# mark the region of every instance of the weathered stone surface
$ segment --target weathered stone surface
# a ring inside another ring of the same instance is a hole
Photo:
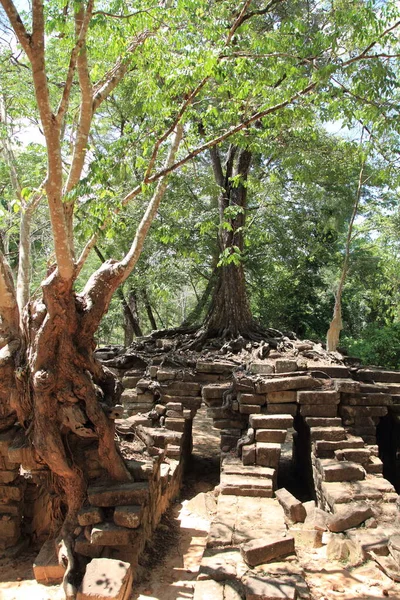
[[[383,393],[372,393],[368,394],[342,394],[342,403],[347,405],[360,406],[387,406],[392,404],[392,399],[391,395]]]
[[[298,365],[296,360],[284,359],[277,359],[275,362],[275,372],[278,373],[286,373],[293,372],[298,370]]]
[[[239,392],[237,397],[240,404],[257,405],[263,406],[266,402],[266,395],[264,394],[251,394]]]
[[[356,527],[362,523],[367,519],[373,516],[373,509],[369,506],[354,505],[343,511],[341,511],[337,516],[336,514],[332,516],[328,524],[329,530],[335,533],[339,533],[351,528]]]
[[[366,479],[362,481],[354,482],[323,482],[321,486],[324,497],[332,510],[336,504],[342,504],[349,503],[353,501],[378,500],[382,500],[382,493],[374,486],[370,484]]]
[[[359,448],[362,449],[364,445],[363,439],[359,438],[360,442],[356,442],[352,441],[357,438],[352,438],[350,439],[346,439],[339,441],[331,441],[319,440],[314,443],[315,455],[320,458],[330,458],[334,456],[335,451],[347,449],[351,449],[358,445]],[[349,460],[354,460],[354,462],[359,462],[357,461],[349,458]]]
[[[251,373],[255,374],[266,375],[274,373],[275,369],[273,363],[259,361],[255,361],[250,365],[249,369]]]
[[[196,370],[200,373],[206,373],[227,374],[231,373],[237,365],[233,363],[226,361],[215,361],[211,362],[202,360],[198,360],[196,364]]]
[[[296,403],[297,399],[296,391],[286,390],[287,391],[270,392],[266,395],[268,404],[277,404]]]
[[[333,459],[319,459],[318,462],[319,469],[323,480],[329,482],[351,481],[364,480],[366,474],[364,468],[357,463],[349,461],[340,461]]]
[[[204,552],[199,571],[198,580],[211,579],[218,581],[235,580],[237,575],[237,566],[239,562],[243,563],[240,552],[238,549],[225,548],[223,549],[208,549]]]
[[[277,468],[279,464],[280,456],[281,452],[281,448],[280,444],[270,443],[256,442],[256,464],[261,466],[268,467]]]
[[[78,521],[81,526],[93,525],[99,523],[101,523],[104,519],[104,512],[99,507],[89,506],[90,507],[85,507],[80,510],[78,514]]]
[[[106,522],[104,523],[96,525],[92,527],[90,540],[92,544],[108,546],[123,546],[127,545],[132,541],[131,530],[127,528],[118,526],[113,523]]]
[[[261,408],[263,408],[259,405],[248,405],[242,404],[240,405],[239,406],[239,410],[240,414],[250,414],[248,415],[261,413]]]
[[[294,552],[294,538],[289,535],[285,537],[272,535],[254,539],[241,545],[240,549],[244,560],[249,566],[256,566],[267,562],[277,558]]]
[[[185,422],[186,422],[184,418],[175,418],[167,417],[165,420],[165,427],[166,429],[180,432],[183,432],[185,428]]]
[[[275,469],[256,465],[252,466],[247,466],[243,465],[239,458],[227,456],[223,461],[222,466],[222,471],[227,474],[237,475],[241,475],[247,477],[254,477],[274,479],[276,473]]]
[[[310,511],[307,515],[305,522],[306,525],[320,531],[326,531],[328,527],[328,524],[331,518],[331,514],[315,506],[314,510]]]
[[[22,500],[23,493],[23,489],[21,486],[13,485],[0,485],[0,503],[8,503]]]
[[[272,480],[256,477],[248,477],[221,473],[220,492],[223,495],[247,496],[271,498],[273,494],[273,487]]]
[[[227,391],[231,386],[231,382],[225,383],[216,383],[204,385],[202,389],[202,397],[205,399],[222,399],[224,392]]]
[[[157,370],[157,374],[156,376],[158,381],[162,382],[174,380],[177,378],[178,372],[178,371],[172,369],[168,369],[161,367]]]
[[[2,515],[0,518],[0,548],[2,544],[7,539],[12,540],[13,543],[16,542],[20,534],[20,521],[19,517],[12,516],[8,515]]]
[[[224,600],[224,585],[222,582],[216,581],[212,579],[198,580],[195,585],[193,600]]]
[[[289,578],[271,577],[271,578],[252,576],[250,576],[245,578],[246,600],[295,600],[298,598],[296,588],[296,583]]]
[[[256,383],[256,392],[261,394],[288,390],[295,390],[307,388],[312,389],[320,386],[320,382],[312,377],[306,376],[291,377],[287,377],[273,378]]]
[[[249,445],[244,445],[242,448],[242,461],[243,465],[247,466],[248,465],[255,465],[256,461],[256,445],[254,444],[247,444]]]
[[[308,371],[317,377],[323,373],[327,375],[332,378],[350,378],[350,373],[348,368],[342,365],[332,365],[334,364],[325,365],[316,363],[313,361],[308,361]]]
[[[201,397],[187,396],[167,395],[163,395],[163,400],[166,404],[170,402],[180,402],[183,408],[192,409],[199,409],[201,405],[202,401]]]
[[[275,495],[283,509],[288,518],[294,523],[300,522],[304,522],[306,518],[306,511],[302,503],[285,488],[280,488],[282,489],[276,490]]]
[[[55,549],[55,540],[48,540],[43,545],[33,564],[33,568],[34,576],[37,582],[44,585],[54,585],[59,584],[62,582],[65,571],[65,567],[59,564]]]
[[[11,445],[14,438],[17,432],[17,427],[13,427],[5,431],[1,431],[0,434],[0,455],[5,456],[9,455],[8,454],[8,450]]]
[[[293,417],[297,414],[298,408],[297,403],[286,403],[288,404],[282,403],[277,404],[271,403],[267,403],[267,405],[263,407],[262,412],[268,415],[283,414],[287,414]]]
[[[360,464],[365,466],[369,463],[370,455],[369,449],[362,447],[358,448],[348,448],[338,449],[333,452],[337,460],[342,461],[349,461]]]
[[[250,426],[256,429],[277,429],[281,430],[286,429],[292,426],[293,422],[292,416],[287,414],[281,415],[258,415],[250,416],[249,421]]]
[[[297,400],[299,404],[316,405],[334,405],[339,403],[340,399],[340,394],[335,391],[297,391]]]
[[[200,395],[201,388],[199,383],[195,382],[185,381],[176,381],[168,385],[164,385],[160,388],[165,394],[175,396],[193,396],[195,397]]]
[[[305,420],[307,424],[310,428],[313,427],[342,427],[342,421],[340,417],[306,417]]]
[[[287,433],[286,429],[257,429],[255,432],[255,436],[256,442],[262,442],[277,443],[281,444],[285,442],[286,437]]]
[[[337,392],[343,393],[347,393],[352,394],[360,392],[360,383],[351,379],[334,379],[334,387]]]
[[[129,600],[132,589],[133,577],[131,567],[129,563],[119,560],[115,560],[107,558],[94,558],[88,565],[83,579],[77,595],[77,600]]]
[[[328,441],[341,441],[346,439],[346,433],[343,427],[310,427],[310,437],[313,442],[321,440]]]
[[[307,548],[320,548],[322,545],[322,539],[323,531],[320,530],[313,527],[312,524],[308,527],[304,524],[298,524],[290,528],[290,533],[294,536],[295,540],[295,544],[296,550],[299,546],[303,546]]]
[[[358,369],[357,373],[357,377],[362,381],[369,381],[395,383],[400,383],[400,371],[388,371],[368,369],[366,368],[364,369]]]
[[[337,417],[337,405],[331,404],[333,405],[317,405],[305,404],[300,406],[300,414],[305,417]]]
[[[183,406],[181,402],[168,402],[165,406],[166,411],[172,410],[170,411],[176,411],[180,412],[183,410]]]
[[[90,540],[87,540],[83,532],[75,539],[75,545],[74,549],[76,553],[91,558],[99,558],[104,550],[104,546],[95,544],[91,544]]]
[[[116,506],[114,513],[114,523],[119,526],[124,527],[131,529],[135,529],[139,527],[141,523],[142,510],[141,506],[134,505],[132,506]],[[168,468],[166,476],[168,479],[169,465],[164,465]]]
[[[144,503],[148,497],[149,489],[147,482],[128,482],[119,484],[96,486],[90,486],[88,489],[88,497],[89,501],[93,506],[108,507],[123,505],[135,505]]]
[[[0,484],[5,484],[12,483],[19,475],[19,470],[6,470],[4,471],[0,470]]]

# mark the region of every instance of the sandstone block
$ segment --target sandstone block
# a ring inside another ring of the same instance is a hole
[[[334,386],[336,391],[342,393],[350,393],[348,394],[358,393],[360,390],[360,383],[351,379],[334,379]]]
[[[339,403],[340,399],[340,394],[335,391],[297,391],[297,400],[299,404],[316,405],[335,405]]]
[[[252,362],[249,369],[251,373],[256,374],[261,374],[266,375],[274,373],[275,369],[274,370],[274,365],[271,363],[259,361]]]
[[[273,484],[272,479],[266,479],[258,477],[249,477],[238,475],[232,475],[223,473],[221,476],[220,486],[220,491],[222,495],[245,496],[271,498],[273,494]]]
[[[232,373],[232,372],[235,367],[237,365],[228,361],[213,361],[213,362],[202,360],[198,360],[196,364],[196,370],[200,373],[223,374],[228,374]]]
[[[245,543],[240,546],[241,553],[246,563],[250,566],[256,566],[270,561],[277,558],[290,554],[294,552],[294,538],[291,536],[284,537],[272,535],[255,539]]]
[[[319,458],[332,458],[335,454],[336,451],[343,450],[348,448],[353,449],[355,444],[358,444],[358,447],[361,448],[365,445],[360,437],[361,442],[355,442],[352,440],[358,438],[353,438],[351,439],[346,439],[339,441],[331,441],[319,440],[314,443],[314,447],[315,455]],[[355,462],[359,462],[351,458],[348,459]]]
[[[308,376],[294,376],[292,377],[284,377],[267,379],[256,383],[256,392],[261,394],[266,393],[289,390],[295,390],[307,388],[312,389],[320,386],[320,384],[318,380]]]
[[[142,511],[142,506],[132,505],[134,506],[116,506],[114,513],[114,523],[119,526],[131,529],[135,529],[139,527],[141,523]],[[168,479],[169,465],[165,465],[168,469],[167,474]]]
[[[341,512],[337,515],[336,514],[332,516],[328,525],[329,530],[335,533],[339,533],[351,528],[356,527],[362,523],[367,519],[373,516],[373,509],[369,506],[360,506],[354,505]]]
[[[194,593],[193,600],[224,600],[224,583],[216,581],[212,579],[208,579],[206,580],[200,580],[196,582],[195,587]]]
[[[305,417],[337,417],[337,405],[334,404],[330,405],[320,405],[304,404],[300,406],[300,414]]]
[[[249,444],[242,447],[242,461],[243,465],[247,466],[248,465],[255,465],[256,461],[256,445],[254,444]]]
[[[93,525],[99,523],[101,523],[104,519],[104,512],[99,507],[89,506],[90,507],[85,507],[80,510],[78,514],[78,521],[81,526]]]
[[[296,391],[286,390],[287,391],[269,392],[267,395],[267,404],[277,404],[296,403]]]
[[[133,576],[130,564],[119,560],[115,560],[107,558],[95,558],[87,565],[85,574],[77,595],[77,600],[129,600],[132,590]]]
[[[54,585],[59,584],[62,582],[65,571],[65,567],[59,564],[55,548],[55,544],[54,540],[48,540],[43,545],[33,564],[33,568],[34,576],[37,582],[44,585]]]
[[[294,403],[277,403],[279,404],[271,403],[267,403],[267,405],[263,407],[262,412],[269,415],[276,414],[287,414],[293,417],[297,414],[298,409],[298,405]]]
[[[191,396],[195,397],[200,395],[201,388],[199,383],[195,382],[185,381],[176,381],[171,384],[167,386],[162,386],[162,390],[168,395],[177,396]]]
[[[294,523],[300,522],[304,522],[306,518],[306,511],[302,503],[285,488],[280,488],[282,489],[276,490],[275,495],[283,509],[288,518]]]
[[[210,399],[222,399],[224,392],[228,390],[231,386],[230,382],[226,383],[216,383],[204,385],[202,389],[202,396],[205,400]]]
[[[180,432],[183,432],[185,428],[185,420],[182,416],[182,418],[175,418],[167,417],[165,420],[165,427],[166,429]]]
[[[258,415],[250,416],[249,421],[250,426],[256,429],[278,429],[282,430],[287,428],[292,427],[293,421],[292,415],[284,414],[282,415]]]
[[[346,439],[346,433],[343,427],[311,427],[310,430],[310,437],[313,442],[322,440],[325,441],[341,441]]]
[[[319,459],[318,461],[319,469],[322,475],[322,479],[329,482],[352,481],[362,480],[365,479],[365,471],[363,467],[357,463],[348,461],[342,461],[327,459]]]
[[[278,467],[280,458],[281,450],[280,444],[273,443],[269,443],[258,442],[256,445],[256,464],[262,466],[276,468]]]
[[[127,528],[118,526],[113,523],[106,522],[101,524],[98,524],[92,527],[90,539],[91,544],[94,544],[108,546],[124,546],[130,544],[132,540],[131,534],[131,530]]]
[[[238,395],[238,400],[241,405],[245,404],[252,405],[258,405],[263,406],[266,402],[266,395],[264,394],[251,394],[239,392]]]
[[[245,578],[245,586],[246,600],[295,600],[298,598],[296,588],[296,583],[289,578],[279,577],[264,577],[250,576]]]
[[[392,404],[392,398],[390,394],[380,393],[370,393],[368,394],[342,394],[342,403],[355,406],[387,406]]]
[[[119,483],[110,485],[92,486],[88,487],[88,497],[89,501],[93,506],[106,507],[110,507],[122,505],[134,505],[143,504],[147,499],[149,491],[149,487],[147,482],[128,482],[126,483]]]
[[[341,418],[337,417],[306,417],[305,420],[307,424],[310,428],[313,427],[342,427],[342,422]]]
[[[277,443],[281,444],[285,442],[286,437],[287,433],[286,429],[257,429],[255,432],[255,436],[256,442],[264,442]]]
[[[296,360],[284,359],[277,359],[275,362],[275,372],[278,373],[287,373],[297,371],[298,369],[297,361]]]

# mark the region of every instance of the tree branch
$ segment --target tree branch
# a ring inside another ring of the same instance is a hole
[[[31,35],[27,32],[20,16],[12,0],[0,0],[2,6],[18,39],[29,59],[31,55]]]

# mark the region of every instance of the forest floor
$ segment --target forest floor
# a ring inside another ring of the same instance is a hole
[[[173,504],[163,518],[141,560],[143,567],[139,574],[141,581],[135,584],[131,600],[185,600],[193,598],[193,592],[210,525],[216,509],[216,497],[214,491],[219,482],[219,432],[213,430],[202,407],[193,423],[193,434],[194,444],[192,460],[188,466],[184,485],[179,502]],[[384,575],[371,560],[349,569],[344,562],[326,560],[324,548],[299,551],[299,561],[310,589],[310,600],[375,600],[387,598],[400,600],[400,584],[396,584]],[[0,600],[62,600],[64,596],[61,586],[45,586],[37,584],[33,576],[32,564],[36,555],[36,551],[30,551],[13,560],[0,560]]]

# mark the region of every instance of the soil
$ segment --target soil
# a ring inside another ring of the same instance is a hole
[[[212,518],[215,513],[216,501],[214,489],[219,483],[219,433],[212,429],[203,407],[198,413],[193,425],[194,442],[193,457],[188,467],[180,500],[174,504],[164,516],[141,560],[142,567],[139,573],[141,581],[135,584],[131,600],[184,600],[193,598],[193,591]],[[400,584],[396,584],[383,574],[371,560],[355,568],[338,561],[328,561],[324,556],[324,548],[299,552],[299,560],[311,592],[311,600],[375,600],[387,598],[400,600]],[[33,577],[32,564],[37,551],[30,551],[13,560],[0,560],[0,600],[64,600],[64,595],[60,586],[44,586],[37,584]]]

